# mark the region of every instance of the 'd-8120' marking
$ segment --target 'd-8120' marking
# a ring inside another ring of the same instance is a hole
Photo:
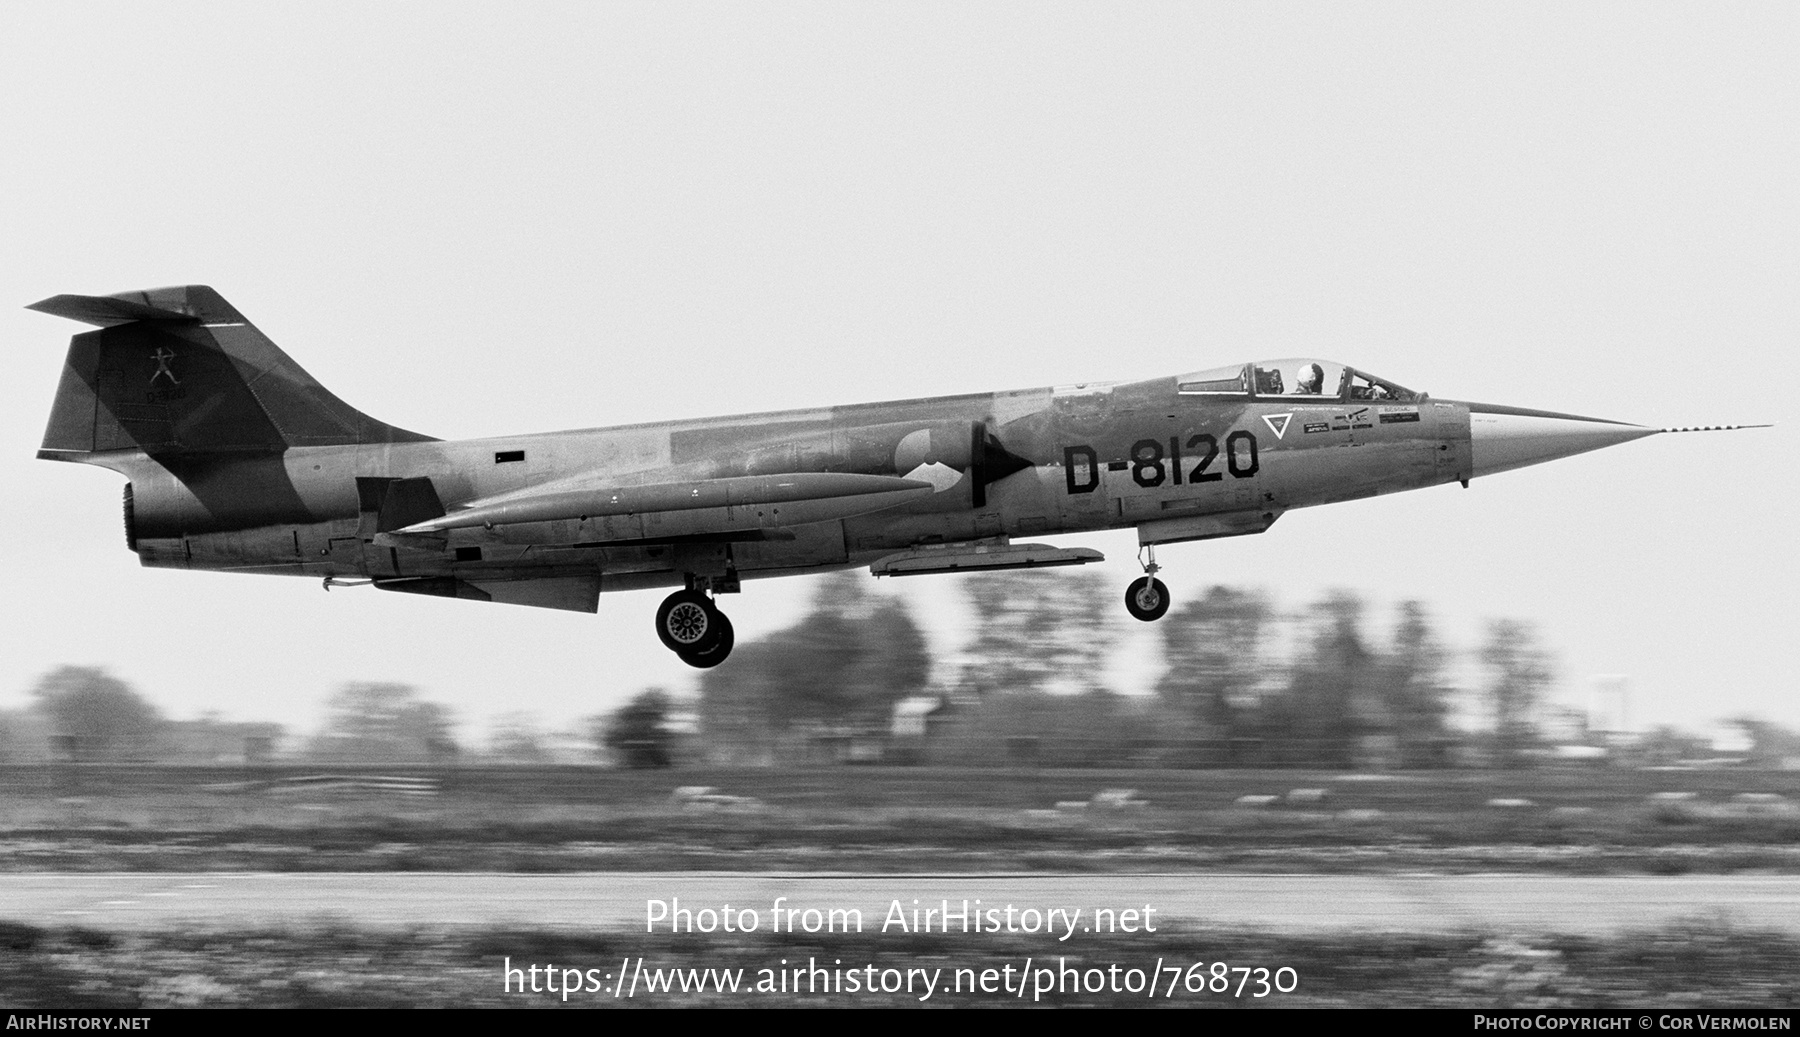
[[[1239,430],[1227,435],[1222,451],[1218,439],[1210,433],[1195,434],[1184,442],[1189,456],[1198,458],[1191,469],[1184,472],[1183,442],[1179,436],[1168,438],[1166,453],[1163,440],[1147,438],[1134,442],[1129,453],[1130,472],[1134,483],[1145,488],[1159,487],[1172,478],[1174,485],[1220,481],[1226,473],[1213,468],[1223,452],[1226,470],[1235,478],[1250,478],[1260,470],[1257,439],[1251,431]],[[1087,444],[1064,447],[1066,489],[1069,494],[1089,493],[1099,488],[1101,467],[1096,451]]]

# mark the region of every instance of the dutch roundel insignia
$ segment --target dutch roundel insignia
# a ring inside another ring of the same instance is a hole
[[[1293,415],[1293,412],[1275,415],[1264,415],[1263,419],[1278,439],[1282,438]]]

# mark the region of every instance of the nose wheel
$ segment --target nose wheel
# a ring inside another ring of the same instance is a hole
[[[710,668],[723,662],[734,646],[734,632],[729,620],[707,595],[697,590],[683,590],[672,594],[659,606],[656,616],[656,628],[660,640],[688,665],[698,668]]]
[[[1171,602],[1169,593],[1165,585],[1155,577],[1160,567],[1155,561],[1153,545],[1146,548],[1148,559],[1142,562],[1146,575],[1136,580],[1129,585],[1125,594],[1126,609],[1134,618],[1144,622],[1151,622],[1159,619],[1167,612]]]

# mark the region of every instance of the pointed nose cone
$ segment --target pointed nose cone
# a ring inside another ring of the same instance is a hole
[[[1469,404],[1472,475],[1478,477],[1571,456],[1656,434],[1658,429],[1586,417],[1479,404]]]

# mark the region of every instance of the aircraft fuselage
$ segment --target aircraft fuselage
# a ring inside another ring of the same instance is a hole
[[[712,596],[737,591],[741,579],[867,565],[876,576],[1065,565],[1101,560],[1093,549],[1013,543],[1014,539],[1135,527],[1140,546],[1261,533],[1287,510],[1460,481],[1654,434],[1658,430],[1597,419],[1435,399],[1333,361],[1290,358],[1125,383],[1078,385],[450,442],[386,425],[335,398],[209,287],[186,286],[110,296],[56,296],[32,307],[100,326],[73,339],[40,456],[103,465],[125,474],[127,544],[150,566],[366,580],[383,589],[593,612],[601,591],[677,586],[657,614],[658,636],[690,664],[714,666],[730,652],[732,632]],[[1170,604],[1150,551],[1144,577],[1126,593],[1127,608],[1140,620],[1158,619]]]
[[[914,546],[1136,527],[1147,545],[1262,531],[1286,510],[1457,481],[1471,476],[1469,405],[1455,402],[1233,401],[1180,393],[1172,377],[1122,385],[1040,389],[486,439],[289,448],[278,455],[214,458],[194,465],[133,451],[89,457],[131,479],[133,542],[145,565],[341,578],[452,577],[523,580],[540,571],[596,573],[604,589],[682,585],[683,569],[717,531],[667,527],[681,512],[597,516],[447,530],[441,541],[379,539],[379,503],[366,489],[371,481],[428,479],[445,505],[556,485],[621,487],[795,472],[841,472],[904,477],[921,464],[937,463],[956,476],[930,494],[875,512],[770,529],[753,539],[728,541],[731,566],[745,578],[862,564]],[[980,470],[978,437],[1000,445],[997,479]],[[928,443],[906,444],[923,431]]]

